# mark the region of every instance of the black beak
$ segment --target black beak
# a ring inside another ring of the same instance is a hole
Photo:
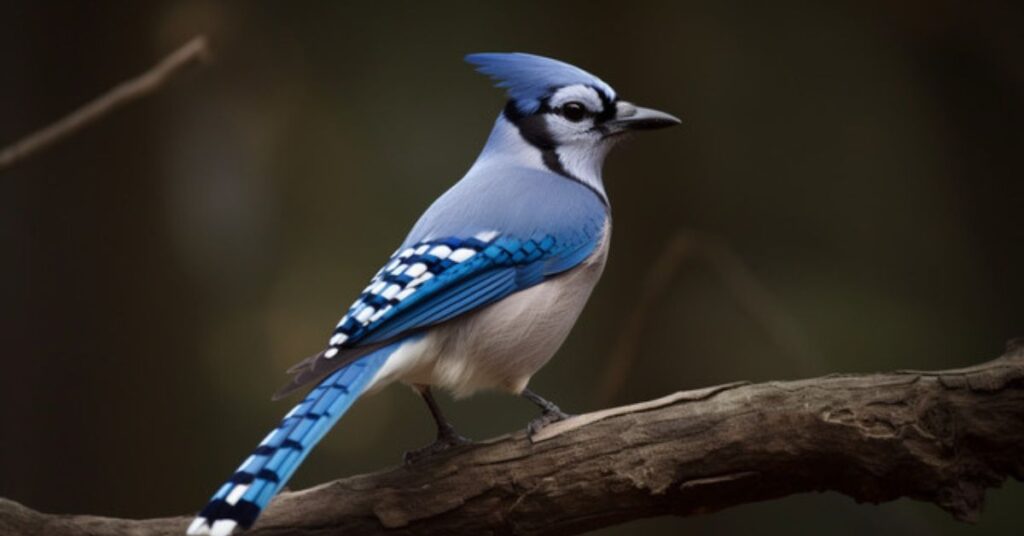
[[[613,133],[631,130],[651,130],[664,128],[680,124],[681,120],[670,114],[653,109],[640,107],[621,100],[617,105],[616,116],[605,124]]]

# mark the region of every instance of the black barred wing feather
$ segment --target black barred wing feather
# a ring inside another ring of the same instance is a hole
[[[339,367],[397,339],[500,299],[512,293],[537,284],[546,277],[566,270],[576,265],[592,253],[599,238],[597,227],[567,236],[537,235],[529,239],[521,239],[500,235],[496,232],[480,233],[468,238],[451,237],[423,242],[396,252],[389,261],[373,278],[335,328],[326,349],[290,369],[296,376],[275,397],[283,396]]]

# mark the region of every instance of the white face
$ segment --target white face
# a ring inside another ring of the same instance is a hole
[[[527,100],[526,112],[515,99],[508,101],[484,152],[489,156],[503,154],[506,158],[511,155],[520,165],[544,168],[589,187],[607,201],[601,176],[604,159],[612,146],[629,132],[656,129],[679,124],[678,119],[666,113],[640,107],[618,100],[613,91],[603,86],[596,87],[585,84],[574,84],[558,88],[540,102]]]
[[[559,88],[543,101],[538,110],[528,115],[520,114],[511,100],[506,107],[504,119],[513,124],[536,162],[552,171],[585,184],[605,198],[601,176],[601,170],[605,156],[620,137],[621,129],[616,129],[613,125],[622,104],[611,96],[603,95],[599,89],[586,85],[579,84]]]
[[[583,85],[575,85],[560,88],[547,101],[548,112],[544,114],[547,131],[553,143],[560,148],[573,146],[578,150],[588,146],[596,148],[604,141],[605,133],[599,126],[600,119],[615,115],[605,109],[605,102],[600,97],[596,89]],[[609,106],[613,106],[609,101]]]
[[[595,88],[583,85],[561,87],[548,100],[543,118],[546,132],[558,157],[558,162],[568,174],[596,188],[600,184],[601,170],[605,158],[611,148],[621,137],[611,136],[603,123],[616,117],[616,103],[609,99],[603,99]]]

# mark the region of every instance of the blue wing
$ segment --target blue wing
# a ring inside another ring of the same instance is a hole
[[[603,201],[586,187],[559,175],[535,170],[516,170],[475,167],[468,175],[442,196],[424,213],[402,246],[370,282],[337,325],[326,349],[291,368],[294,378],[275,397],[286,394],[402,336],[435,325],[523,290],[576,266],[594,252],[605,231],[608,213]]]
[[[331,342],[333,347],[341,348],[386,341],[403,333],[439,323],[534,285],[579,263],[593,252],[599,238],[597,229],[584,229],[572,236],[538,235],[525,239],[482,233],[470,238],[451,237],[410,247],[399,253],[381,270],[338,325]]]
[[[538,234],[526,239],[492,233],[480,233],[471,237],[450,237],[422,242],[398,251],[375,276],[337,325],[325,350],[293,368],[297,376],[275,396],[283,396],[331,371],[405,335],[445,321],[508,296],[576,266],[592,254],[600,240],[603,229],[594,224],[569,235]]]

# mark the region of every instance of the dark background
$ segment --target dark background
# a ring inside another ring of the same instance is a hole
[[[0,147],[14,141],[145,68],[199,32],[210,37],[216,61],[0,176],[0,420],[0,494],[46,511],[127,516],[162,516],[196,511],[289,406],[268,400],[289,364],[321,348],[336,320],[428,203],[463,174],[482,145],[504,97],[460,60],[468,52],[518,50],[547,54],[581,65],[611,83],[624,98],[681,115],[685,126],[636,139],[613,152],[605,171],[617,225],[606,275],[569,341],[532,385],[575,413],[726,381],[798,378],[823,373],[962,366],[997,356],[1008,338],[1022,335],[1024,163],[1024,15],[1011,2],[877,1],[756,3],[709,0],[689,2],[382,3],[4,2],[0,10]],[[992,494],[977,526],[959,524],[933,506],[905,501],[867,507],[832,493],[792,497],[689,519],[658,519],[632,523],[600,534],[752,532],[799,534],[1010,534],[1019,532],[1024,486],[1013,482]],[[431,422],[410,390],[394,387],[357,405],[290,483],[297,488],[398,463],[402,452],[431,440]],[[703,232],[725,246],[756,281],[755,308],[717,264],[697,255],[685,261],[655,307],[618,392],[602,390],[610,354],[650,266],[678,229]],[[523,400],[487,394],[462,402],[443,401],[463,433],[480,439],[521,428],[534,412]]]

